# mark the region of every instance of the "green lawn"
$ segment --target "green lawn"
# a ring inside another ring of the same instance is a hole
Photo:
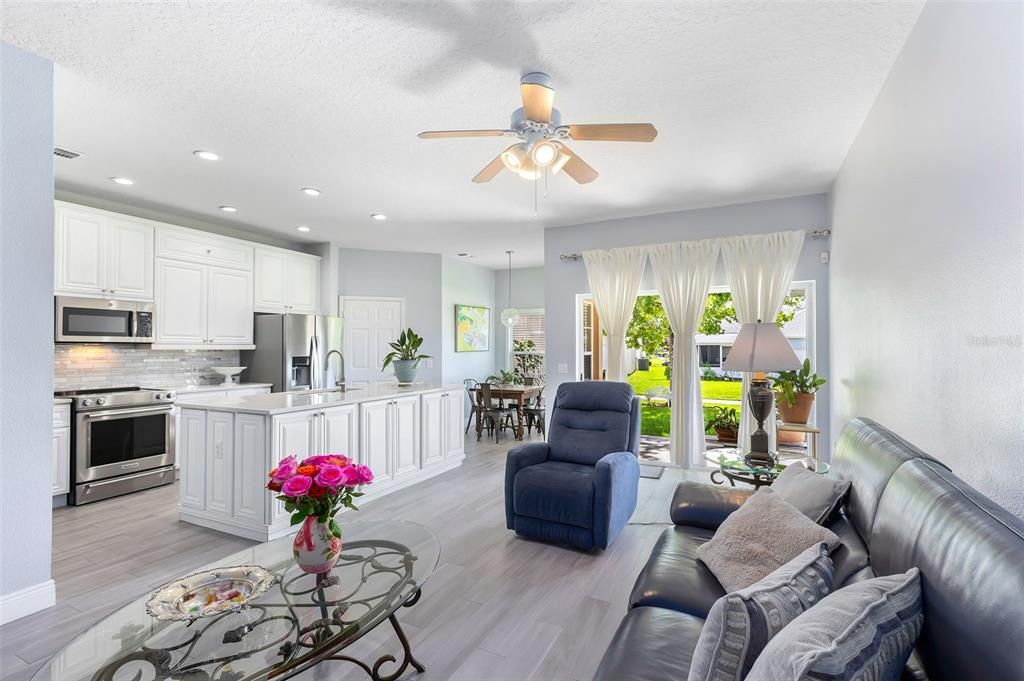
[[[741,381],[719,381],[701,380],[701,387],[704,405],[734,405],[738,408],[741,402],[742,386]],[[664,375],[664,361],[659,359],[652,359],[650,371],[636,371],[627,379],[638,395],[643,395],[652,388],[670,389],[670,384]],[[670,432],[670,408],[645,404],[642,408],[642,434],[646,435],[668,437]],[[707,409],[705,409],[705,419],[707,419]]]

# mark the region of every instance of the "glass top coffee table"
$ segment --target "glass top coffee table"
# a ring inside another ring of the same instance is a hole
[[[757,488],[771,484],[778,475],[789,465],[796,462],[801,462],[809,469],[821,474],[827,473],[830,468],[829,463],[819,462],[815,465],[814,460],[802,457],[786,458],[777,458],[777,463],[773,465],[759,465],[747,462],[742,451],[735,448],[722,448],[705,451],[706,462],[718,467],[709,474],[714,484],[724,484],[727,480],[733,487],[737,481],[750,484]]]
[[[150,593],[116,611],[75,639],[34,676],[32,681],[171,681],[250,681],[290,678],[325,660],[343,660],[359,667],[373,680],[387,681],[399,678],[410,665],[421,672],[425,669],[413,656],[408,641],[395,615],[399,608],[413,606],[419,600],[421,587],[439,564],[440,542],[431,530],[416,523],[397,521],[344,523],[344,547],[335,569],[321,576],[304,574],[293,560],[291,536],[264,543],[199,568],[193,572],[242,565],[260,565],[276,577],[270,589],[240,611],[224,613],[191,621],[158,621],[145,611]],[[343,654],[344,649],[387,619],[402,645],[401,660],[389,654],[369,663]]]

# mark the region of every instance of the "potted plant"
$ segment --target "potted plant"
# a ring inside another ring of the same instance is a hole
[[[293,541],[293,557],[304,572],[317,574],[330,571],[338,560],[342,546],[342,532],[335,519],[336,514],[343,508],[357,509],[354,500],[364,494],[356,488],[370,484],[374,480],[370,467],[354,463],[349,457],[338,454],[311,456],[299,462],[294,455],[286,457],[269,473],[270,480],[267,486],[284,505],[287,512],[291,514],[291,526],[301,525]]]
[[[826,383],[826,379],[819,377],[811,368],[810,360],[806,358],[799,370],[779,372],[773,379],[773,385],[779,417],[785,423],[808,424],[815,397],[815,393]],[[807,436],[803,433],[780,431],[778,435],[780,444],[802,444]]]
[[[487,377],[486,382],[489,383],[501,385],[515,385],[522,384],[522,379],[516,370],[499,370],[498,374],[492,375]]]
[[[710,417],[706,422],[705,427],[708,434],[714,432],[720,442],[733,444],[737,443],[738,438],[739,420],[736,408],[719,406],[710,406]]]
[[[390,364],[394,366],[394,373],[400,385],[408,385],[414,382],[419,362],[423,359],[429,359],[430,356],[418,353],[424,339],[409,328],[401,333],[398,339],[389,343],[392,350],[384,358],[382,370]]]

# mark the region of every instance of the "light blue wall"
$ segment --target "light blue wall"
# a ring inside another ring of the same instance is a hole
[[[562,262],[559,256],[588,250],[800,229],[811,230],[827,227],[827,196],[822,194],[622,219],[545,230],[545,253],[546,371],[549,393],[562,381],[575,380],[576,351],[576,294],[589,293],[589,286],[583,261]],[[827,240],[812,240],[808,236],[797,265],[794,279],[816,281],[816,371],[830,379],[828,304],[828,265],[821,263],[821,253],[830,249]],[[816,403],[817,424],[823,429],[822,444],[828,443],[828,420],[831,382],[819,393]],[[726,281],[723,267],[720,262],[712,284],[724,285]],[[655,289],[650,271],[647,271],[641,289]],[[568,372],[562,375],[558,372],[559,363],[567,364]],[[828,456],[827,447],[823,447],[823,455]]]
[[[423,352],[435,359],[431,363],[421,362],[417,376],[418,381],[441,382],[442,362],[435,358],[442,358],[442,328],[440,311],[442,303],[442,260],[441,255],[341,248],[338,252],[338,294],[344,296],[392,297],[405,297],[406,325],[424,337]]]
[[[53,384],[53,75],[51,62],[0,42],[0,146],[4,171],[0,175],[0,472],[0,603],[11,593],[35,587],[41,591],[21,600],[22,614],[53,605],[54,592],[51,577],[51,487]]]
[[[500,311],[496,305],[494,274],[492,270],[451,258],[442,258],[442,300],[440,311],[442,330],[442,374],[444,383],[460,383],[468,377],[482,382],[495,371],[496,340],[505,330],[498,319]],[[477,305],[491,309],[491,339],[490,348],[487,352],[455,353],[455,322],[454,309],[456,304]]]
[[[872,417],[951,466],[954,472],[1015,514],[1024,517],[1021,480],[1024,475],[1024,346],[1024,169],[1022,163],[1024,106],[1022,8],[1020,3],[927,3],[840,170],[831,194],[831,218],[834,230],[832,284],[833,433],[849,418],[860,415]]]
[[[512,269],[512,306],[523,310],[544,308],[545,302],[544,281],[544,267],[539,267]],[[499,270],[494,272],[495,296],[497,310],[503,310],[508,304],[508,270]],[[498,368],[508,368],[508,332],[499,322],[497,330],[496,357],[495,361]]]

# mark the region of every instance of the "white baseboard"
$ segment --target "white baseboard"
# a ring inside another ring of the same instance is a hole
[[[56,598],[55,583],[52,578],[44,582],[30,586],[8,594],[0,595],[0,625],[3,625],[41,610],[54,606]]]

